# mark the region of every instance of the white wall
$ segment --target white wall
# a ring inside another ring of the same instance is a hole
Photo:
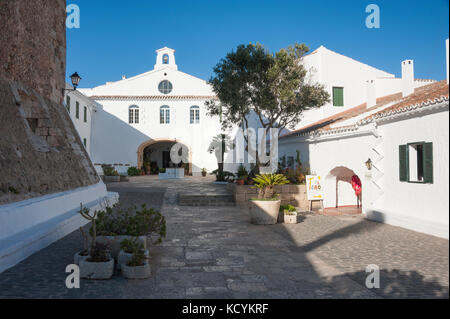
[[[381,149],[384,157],[381,163],[383,178],[379,181],[384,194],[374,202],[370,210],[374,219],[378,218],[385,219],[386,222],[439,236],[448,238],[449,206],[449,118],[448,105],[446,111],[432,114],[424,115],[400,121],[380,124],[379,128],[382,133],[383,143]],[[433,158],[434,180],[433,184],[424,184],[400,182],[399,177],[399,146],[415,142],[433,142]]]

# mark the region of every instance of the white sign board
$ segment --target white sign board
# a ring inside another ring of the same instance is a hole
[[[309,175],[306,178],[307,194],[307,198],[309,201],[318,200],[323,200],[323,188],[321,176],[317,176]]]

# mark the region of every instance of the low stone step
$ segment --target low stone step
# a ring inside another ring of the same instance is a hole
[[[180,194],[179,199],[179,205],[182,206],[236,206],[233,195],[208,195],[210,194],[202,195]]]

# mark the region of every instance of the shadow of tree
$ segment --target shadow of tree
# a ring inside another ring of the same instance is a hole
[[[428,298],[432,299],[439,298],[449,298],[449,291],[448,287],[442,286],[439,282],[437,278],[427,278],[416,271],[403,271],[396,269],[380,269],[380,288],[374,288],[369,290],[382,298],[397,299],[407,299]],[[333,285],[339,282],[342,278],[347,277],[358,283],[364,285],[365,282],[368,275],[364,270],[360,272],[346,273],[341,276],[337,276],[329,278],[329,282]]]

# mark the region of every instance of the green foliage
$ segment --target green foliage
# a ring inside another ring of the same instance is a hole
[[[258,188],[258,198],[263,198],[265,199],[274,197],[274,186],[288,184],[289,182],[284,175],[280,174],[262,174],[256,176],[253,180],[255,184],[254,188]]]
[[[131,267],[135,267],[144,266],[147,258],[145,255],[145,252],[142,250],[140,250],[133,253],[133,257],[131,259],[127,264],[127,266]]]
[[[237,171],[236,176],[240,179],[244,179],[248,177],[249,173],[246,168],[245,168],[243,164],[240,164],[240,165]]]
[[[273,54],[268,52],[261,44],[249,44],[247,45],[240,45],[234,50],[226,55],[214,68],[214,75],[209,82],[220,101],[212,100],[207,102],[208,114],[222,117],[222,124],[225,129],[237,124],[245,132],[249,127],[248,116],[251,111],[255,112],[261,126],[267,131],[271,128],[278,128],[280,135],[284,128],[294,128],[301,119],[303,111],[321,106],[328,102],[330,97],[322,84],[312,83],[308,80],[308,73],[301,61],[303,57],[310,49],[304,44],[296,44]],[[248,147],[248,137],[244,135]]]
[[[296,208],[294,206],[290,205],[281,205],[280,208],[280,212],[296,212]]]
[[[218,169],[211,172],[211,175],[215,175],[216,177],[216,181],[219,182],[225,182],[236,176],[232,173],[227,171],[221,171]]]
[[[86,260],[89,262],[106,262],[110,261],[109,250],[107,246],[102,244],[96,243],[97,244],[93,245],[90,251],[90,257]]]
[[[136,167],[129,167],[127,171],[128,176],[140,176],[141,174],[141,170]]]
[[[103,164],[102,167],[104,175],[105,176],[119,176],[119,173],[115,170],[113,166],[108,164]]]
[[[122,250],[127,253],[133,253],[137,251],[145,249],[143,244],[138,242],[138,237],[134,237],[133,239],[124,239],[120,244]]]
[[[112,207],[108,207],[103,211],[99,212],[96,223],[97,227],[97,232],[99,236],[116,236],[123,235],[139,237],[140,236],[155,236],[154,244],[160,244],[166,235],[166,224],[165,217],[160,213],[151,208],[147,208],[145,204],[138,208],[135,206],[128,208],[128,210],[123,210],[118,208],[115,212]]]
[[[159,171],[159,173],[163,173],[161,174],[166,173],[166,168],[160,168]]]

